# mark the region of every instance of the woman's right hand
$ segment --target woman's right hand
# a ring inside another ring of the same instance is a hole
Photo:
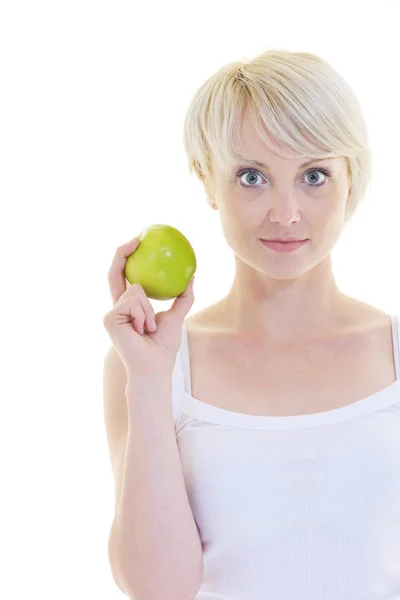
[[[117,249],[108,273],[108,280],[114,308],[104,316],[103,323],[126,369],[127,373],[134,381],[141,376],[157,372],[172,373],[177,355],[181,342],[183,322],[194,301],[193,286],[193,278],[183,293],[176,297],[169,310],[159,312],[155,315],[153,307],[140,284],[127,284],[124,271],[127,258],[135,251],[140,244],[140,240],[136,237],[128,243],[121,246]],[[156,323],[156,331],[151,331],[150,324],[153,319]]]

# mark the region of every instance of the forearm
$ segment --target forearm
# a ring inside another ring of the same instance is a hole
[[[112,541],[115,562],[118,566],[118,577],[126,588],[139,600],[186,600],[196,593],[202,579],[203,568],[202,547],[187,495],[173,423],[171,378],[162,378],[161,381],[129,383],[126,390],[129,416],[129,430],[127,442],[121,497],[113,526]]]

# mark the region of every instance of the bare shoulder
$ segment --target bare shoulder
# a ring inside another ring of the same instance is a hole
[[[373,336],[380,335],[384,331],[391,331],[391,316],[384,311],[372,305],[354,298],[348,297],[349,301],[349,323],[353,325],[355,331]]]
[[[192,314],[184,320],[188,330],[194,331],[199,330],[204,330],[221,329],[224,325],[222,304],[222,300],[208,306],[203,309]]]

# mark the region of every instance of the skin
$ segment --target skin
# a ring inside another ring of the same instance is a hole
[[[293,158],[281,157],[264,144],[246,117],[242,124],[242,141],[246,152],[256,160],[268,165],[268,169],[244,163],[240,167],[253,169],[258,173],[252,172],[237,177],[238,167],[229,173],[218,169],[206,183],[207,200],[211,207],[219,211],[223,233],[234,254],[236,269],[233,283],[228,295],[221,301],[222,315],[238,336],[263,337],[281,343],[313,339],[345,325],[351,306],[354,314],[354,300],[339,291],[332,269],[331,252],[339,238],[345,224],[345,210],[350,187],[350,178],[345,157],[339,156],[298,168],[309,157]],[[300,249],[290,253],[277,253],[262,244],[259,238],[279,237],[290,233],[300,238],[310,238]],[[316,170],[326,168],[333,174],[331,178]],[[286,155],[296,156],[289,148],[282,148]],[[319,187],[314,186],[324,180],[326,184]],[[240,182],[252,187],[241,187]]]

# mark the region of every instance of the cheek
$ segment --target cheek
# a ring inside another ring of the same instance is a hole
[[[261,220],[265,218],[265,215],[261,209],[261,204],[247,202],[241,196],[232,194],[228,199],[221,203],[220,210],[220,216],[222,221],[231,228],[244,230],[255,226]]]
[[[310,210],[306,210],[304,214],[308,216],[316,225],[320,227],[326,225],[326,226],[333,225],[337,222],[340,222],[344,213],[346,203],[346,199],[338,193],[329,193],[331,194],[322,195],[316,199],[310,206],[311,206]]]

